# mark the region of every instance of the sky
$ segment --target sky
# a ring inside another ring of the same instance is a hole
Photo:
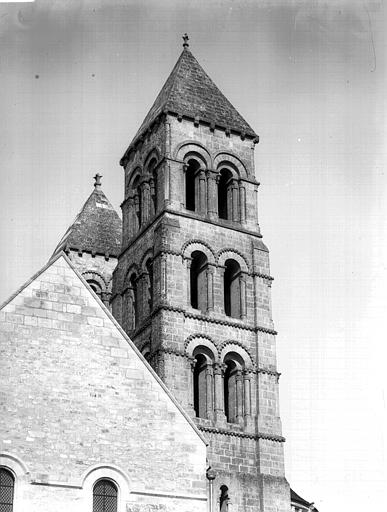
[[[256,149],[256,177],[261,184],[259,200],[260,226],[271,257],[273,317],[278,333],[277,342],[281,414],[285,444],[286,477],[295,491],[309,501],[314,501],[320,512],[387,510],[386,336],[384,332],[387,300],[386,101],[386,12],[382,1],[268,2],[241,0],[37,1],[33,3],[0,3],[0,205],[0,302],[13,292],[45,264],[92,189],[92,175],[102,173],[104,191],[118,211],[123,197],[123,171],[118,163],[181,52],[182,34],[189,33],[191,51],[221,90],[261,137]]]

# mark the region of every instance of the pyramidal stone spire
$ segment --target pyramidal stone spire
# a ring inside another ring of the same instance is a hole
[[[186,33],[183,37],[183,50],[173,69],[149,111],[120,163],[123,165],[128,151],[162,113],[166,113],[191,119],[197,122],[204,122],[215,128],[226,130],[232,130],[240,134],[257,140],[258,136],[251,127],[218,88],[200,65],[189,49],[188,37]]]
[[[94,189],[84,204],[81,210],[62,238],[55,250],[54,255],[58,253],[62,250],[69,250],[87,252],[94,254],[107,255],[118,257],[121,245],[121,237],[122,223],[119,216],[102,190],[101,185],[101,181],[102,175],[98,173],[94,176]]]

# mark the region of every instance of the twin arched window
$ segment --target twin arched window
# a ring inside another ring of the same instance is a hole
[[[250,403],[250,384],[248,374],[245,370],[245,364],[243,358],[238,354],[234,352],[228,353],[225,357],[222,364],[217,363],[215,364],[213,356],[206,347],[197,347],[194,352],[193,369],[193,404],[195,416],[199,418],[211,419],[214,411],[215,403],[215,395],[223,394],[223,411],[228,423],[240,423],[245,416],[249,415],[251,410]],[[222,389],[216,389],[216,374],[222,378]]]
[[[118,496],[118,491],[117,487],[113,481],[105,479],[100,479],[102,480],[97,481],[93,489],[93,512],[117,512]]]
[[[189,299],[191,307],[205,312],[209,310],[214,301],[212,288],[213,284],[209,276],[213,271],[209,264],[207,256],[202,252],[197,250],[192,252],[189,264]],[[224,312],[227,316],[235,318],[245,318],[246,313],[245,308],[245,300],[244,296],[245,291],[242,271],[240,265],[236,260],[227,259],[224,266],[223,283],[223,304]]]
[[[129,235],[134,236],[140,228],[148,222],[148,220],[154,216],[158,209],[158,187],[157,164],[157,158],[153,157],[146,165],[144,173],[139,169],[135,170],[128,185],[127,196],[129,207],[128,215]]]
[[[136,329],[139,325],[140,321],[151,313],[153,307],[154,281],[153,261],[150,256],[144,264],[142,273],[138,274],[136,270],[130,271],[125,281],[125,288],[122,295],[122,324],[127,333]]]
[[[244,199],[240,197],[239,183],[235,174],[237,171],[232,172],[230,168],[224,166],[219,168],[216,180],[218,185],[214,185],[209,184],[209,180],[215,180],[214,176],[206,176],[203,168],[206,164],[195,158],[187,157],[184,169],[185,173],[185,208],[190,211],[205,213],[208,206],[208,211],[215,212],[217,209],[219,219],[230,220],[241,220],[242,212],[238,211],[245,208]]]
[[[13,512],[14,492],[15,480],[13,474],[8,470],[6,468],[0,467],[0,512]]]

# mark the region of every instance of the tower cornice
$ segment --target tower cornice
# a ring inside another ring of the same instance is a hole
[[[244,228],[239,225],[232,224],[228,221],[219,221],[205,217],[199,214],[173,210],[167,207],[166,207],[146,225],[131,239],[127,246],[123,246],[119,257],[122,257],[136,242],[140,238],[153,226],[157,223],[164,214],[170,214],[179,217],[190,218],[202,222],[215,225],[222,228],[228,229],[249,235],[261,240],[262,236],[261,234]],[[261,241],[261,250],[269,252],[266,246]],[[128,199],[126,199],[122,204],[122,205],[126,203]],[[263,274],[259,277],[266,277]]]
[[[142,143],[149,133],[153,131],[155,125],[168,115],[175,117],[180,121],[185,120],[191,122],[197,128],[200,126],[207,126],[212,133],[216,130],[224,132],[226,136],[234,135],[239,137],[243,140],[250,140],[254,145],[259,143],[259,135],[252,133],[247,133],[234,127],[216,123],[198,117],[191,116],[170,110],[167,110],[160,113],[149,126],[145,127],[142,132],[138,132],[125,152],[119,163],[121,167],[126,167],[130,156],[130,153],[136,150],[138,144]]]

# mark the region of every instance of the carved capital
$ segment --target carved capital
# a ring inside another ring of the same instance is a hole
[[[214,363],[213,364],[213,369],[214,375],[223,375],[225,370],[226,370],[226,365],[223,363],[216,362]]]
[[[236,373],[235,377],[236,381],[237,381],[241,382],[242,380],[242,370],[237,370]]]
[[[209,467],[206,472],[207,479],[211,481],[215,480],[215,479],[217,475],[215,471],[210,467]]]
[[[244,381],[245,380],[251,380],[253,372],[253,370],[245,368],[242,372]]]

